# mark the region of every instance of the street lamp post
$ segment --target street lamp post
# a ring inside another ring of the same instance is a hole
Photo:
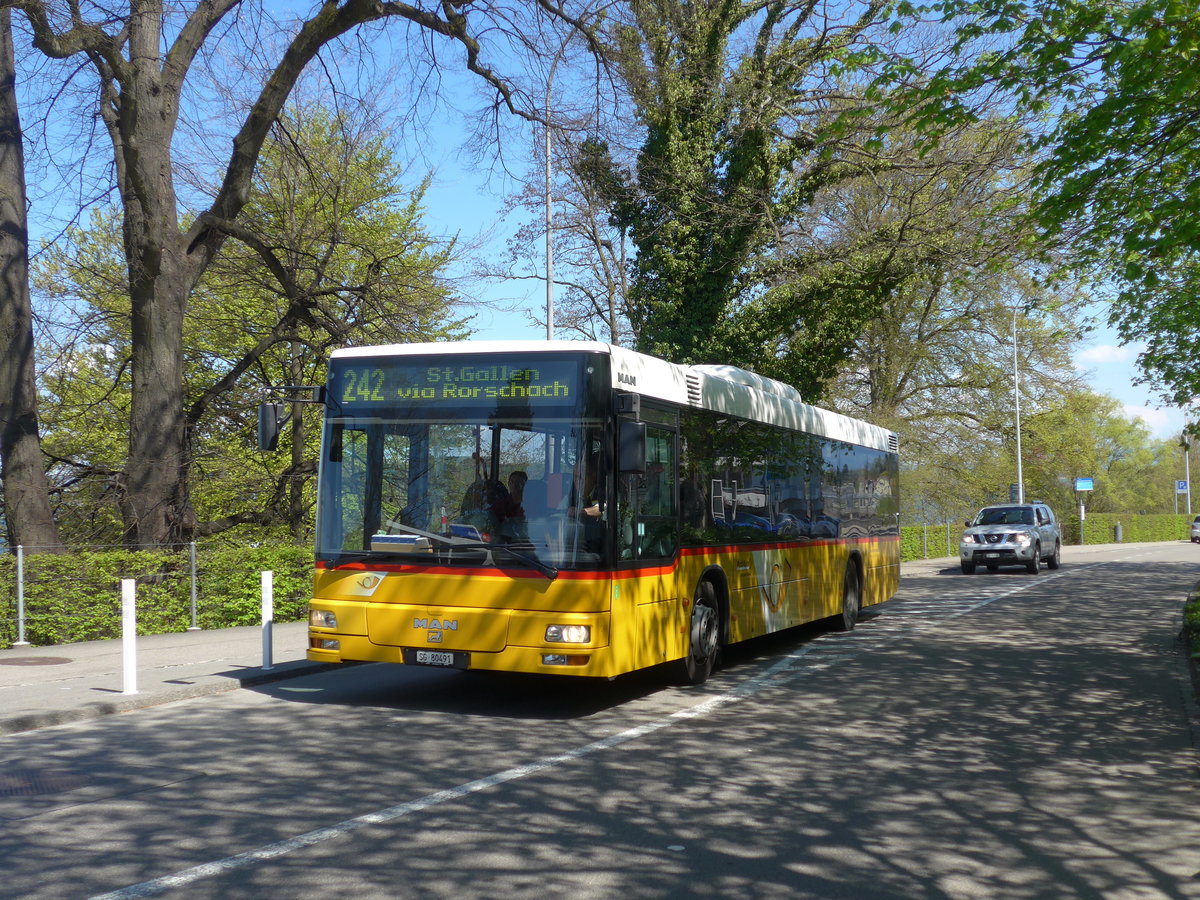
[[[1024,491],[1022,461],[1019,374],[1018,358],[1017,321],[1018,307],[1014,305],[1012,335],[1013,333],[1013,362],[1014,398],[1016,433],[1016,466],[1017,488],[1017,503],[1024,503]]]
[[[544,110],[545,195],[545,228],[546,312],[546,340],[554,340],[554,288],[553,265],[553,210],[552,187],[552,144],[551,101],[553,84],[557,67],[569,43],[575,35],[575,31],[569,31],[563,38],[553,58],[547,79]]]
[[[551,100],[553,84],[557,67],[565,52],[568,45],[586,20],[593,14],[593,3],[588,3],[575,26],[564,35],[553,58],[547,79],[544,109],[545,192],[545,220],[546,232],[545,245],[546,267],[546,340],[553,340],[554,332],[553,230]]]
[[[556,68],[571,35],[569,33],[561,44],[553,60],[547,81],[544,115],[545,191],[545,229],[546,307],[546,337],[548,341],[554,338],[553,309],[553,238],[552,233],[553,223],[551,133],[550,111],[552,86]]]

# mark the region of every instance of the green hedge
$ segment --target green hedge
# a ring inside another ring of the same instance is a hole
[[[945,558],[947,546],[951,547],[951,554],[956,553],[958,540],[962,532],[961,526],[942,524],[925,526],[902,526],[901,531],[901,560],[906,561],[927,558]]]
[[[1133,543],[1185,540],[1189,537],[1191,516],[1181,514],[1133,515],[1088,513],[1083,523],[1083,544],[1103,544],[1116,542],[1117,525],[1121,526],[1122,542]],[[1080,544],[1080,524],[1077,514],[1063,518],[1064,542],[1068,544]]]
[[[188,552],[112,550],[61,555],[39,554],[24,557],[26,641],[38,646],[120,637],[120,581],[128,577],[137,581],[137,621],[139,635],[184,631],[191,625],[191,570]],[[197,624],[205,629],[256,624],[261,621],[261,571],[274,571],[274,619],[281,622],[303,619],[311,594],[313,575],[312,548],[287,546],[235,547],[200,547],[197,551]],[[17,638],[16,556],[4,553],[0,560],[0,647],[10,647]]]
[[[1189,538],[1191,515],[1161,514],[1149,515],[1088,513],[1085,518],[1083,533],[1085,544],[1106,544],[1116,542],[1116,526],[1120,523],[1123,543],[1138,543],[1185,540]],[[903,526],[901,530],[901,560],[907,561],[925,558],[945,558],[947,543],[947,525]],[[1078,515],[1062,518],[1063,540],[1065,545],[1079,545],[1080,532]],[[962,527],[953,523],[949,527],[951,557],[956,554],[958,541]]]
[[[1186,601],[1183,613],[1183,637],[1188,648],[1190,657],[1194,660],[1200,661],[1200,584],[1196,584]]]

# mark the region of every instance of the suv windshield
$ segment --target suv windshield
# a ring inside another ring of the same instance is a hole
[[[1034,516],[1032,508],[1025,507],[989,508],[980,511],[974,525],[1034,525]]]

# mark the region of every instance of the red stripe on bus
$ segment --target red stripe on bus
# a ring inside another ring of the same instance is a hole
[[[339,565],[317,560],[316,569],[328,571],[378,571],[411,574],[432,574],[462,576],[481,576],[538,579],[545,576],[526,568],[417,566],[409,564],[385,564],[371,565],[362,561]],[[812,541],[800,544],[795,542],[773,542],[685,547],[680,550],[679,556],[691,556],[731,554],[769,550],[802,549],[826,546],[880,543],[900,543],[898,536],[861,537]],[[560,570],[558,579],[585,581],[611,578],[623,580],[669,574],[677,567],[674,563],[624,569],[588,571]]]

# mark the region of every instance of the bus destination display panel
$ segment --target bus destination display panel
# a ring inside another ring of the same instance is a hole
[[[541,408],[578,406],[583,394],[580,379],[580,359],[547,358],[543,355],[514,355],[510,357],[477,358],[459,363],[444,358],[399,357],[332,360],[328,396],[346,412],[365,407],[453,408],[508,407]]]

